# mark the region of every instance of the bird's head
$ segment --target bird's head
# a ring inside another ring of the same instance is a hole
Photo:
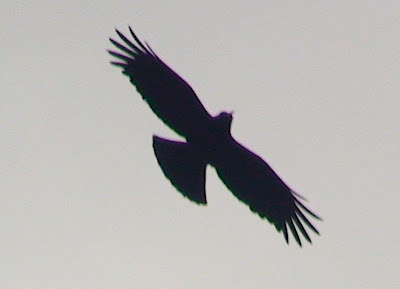
[[[217,124],[219,130],[220,130],[223,132],[230,134],[231,125],[233,117],[233,112],[227,113],[229,112],[222,112],[214,118]]]

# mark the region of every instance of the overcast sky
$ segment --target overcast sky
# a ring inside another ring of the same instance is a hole
[[[399,152],[400,136],[400,5],[398,1],[307,1],[258,1],[199,1],[68,1],[68,5],[56,4],[63,1],[3,1],[0,5],[0,128],[0,287],[24,289],[105,288],[187,289],[298,288],[350,288],[355,289],[398,288],[400,259],[400,156]],[[106,49],[111,48],[108,37],[116,37],[114,27],[126,33],[128,24],[150,44],[160,57],[190,83],[210,113],[217,114],[222,110],[235,111],[232,130],[236,139],[264,158],[293,189],[307,197],[309,207],[325,219],[315,223],[322,236],[312,235],[313,243],[300,248],[293,242],[288,246],[271,224],[252,213],[227,190],[210,167],[207,172],[207,206],[197,206],[181,196],[164,177],[153,154],[150,140],[153,134],[173,139],[178,137],[158,120],[120,71],[110,65]]]

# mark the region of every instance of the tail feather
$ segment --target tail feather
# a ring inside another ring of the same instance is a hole
[[[175,188],[183,195],[192,201],[199,204],[206,204],[205,183],[205,172],[207,163],[202,160],[196,153],[190,145],[184,142],[178,142],[167,140],[153,135],[153,147],[158,163],[164,174],[170,181]]]

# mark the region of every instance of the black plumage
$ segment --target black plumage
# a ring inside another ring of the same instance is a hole
[[[122,68],[124,74],[128,76],[131,82],[156,115],[168,126],[177,133],[186,139],[186,142],[178,142],[164,139],[153,135],[153,147],[158,162],[164,174],[176,188],[179,192],[192,201],[201,204],[206,204],[205,181],[205,172],[207,164],[213,166],[220,178],[229,190],[241,201],[249,206],[251,210],[272,223],[279,232],[283,232],[286,242],[289,242],[289,230],[300,247],[302,243],[300,235],[311,243],[307,228],[319,234],[316,228],[312,225],[307,216],[320,219],[317,215],[304,206],[301,201],[302,197],[290,189],[272,169],[269,165],[258,156],[241,145],[233,138],[230,131],[232,119],[232,114],[225,112],[213,117],[208,113],[190,86],[158,57],[147,43],[143,44],[129,26],[130,32],[136,43],[132,42],[121,33],[116,30],[124,45],[110,38],[110,40],[120,52],[110,51],[108,52],[119,60],[110,62]]]

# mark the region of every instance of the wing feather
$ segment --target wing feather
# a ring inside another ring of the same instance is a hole
[[[286,241],[286,243],[289,243],[289,237],[286,224],[285,222],[283,226],[282,225],[282,229],[284,236],[284,237]]]
[[[123,68],[123,73],[129,77],[131,82],[156,115],[167,125],[176,132],[184,137],[189,138],[204,130],[212,118],[208,113],[190,86],[158,57],[147,43],[143,44],[129,26],[129,30],[135,42],[135,44],[117,30],[115,31],[125,45],[122,44],[110,38],[111,43],[120,51],[107,51],[113,56],[119,60],[110,63]]]
[[[303,225],[300,221],[297,215],[298,214],[294,214],[293,216],[293,220],[295,221],[297,228],[299,228],[302,234],[307,240],[307,241],[311,243],[312,242],[311,239],[308,234]]]

